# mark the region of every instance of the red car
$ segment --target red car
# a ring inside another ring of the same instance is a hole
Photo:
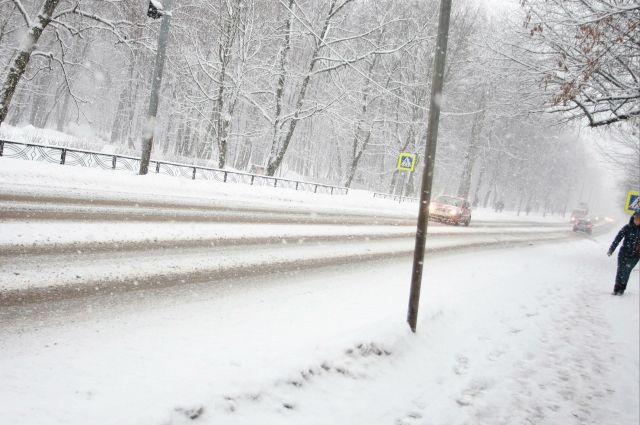
[[[429,204],[429,213],[430,219],[445,222],[452,223],[456,225],[461,224],[468,226],[471,220],[471,208],[469,202],[462,198],[444,195],[438,197]]]

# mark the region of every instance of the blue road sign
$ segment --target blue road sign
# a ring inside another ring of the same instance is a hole
[[[625,211],[628,213],[634,213],[635,211],[640,209],[640,192],[636,191],[629,191],[627,195],[625,206]]]
[[[401,152],[399,155],[397,163],[397,168],[399,171],[403,171],[414,172],[417,160],[417,156],[416,154]]]

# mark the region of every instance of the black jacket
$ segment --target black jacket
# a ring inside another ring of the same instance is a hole
[[[636,246],[640,244],[640,226],[633,225],[633,217],[629,223],[621,229],[615,238],[609,249],[609,252],[613,253],[620,242],[624,239],[624,241],[620,250],[619,255],[629,257],[640,256],[640,247]]]

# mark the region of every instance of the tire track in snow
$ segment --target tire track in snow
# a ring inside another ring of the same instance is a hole
[[[103,293],[150,290],[190,284],[206,284],[249,276],[264,275],[329,266],[404,257],[409,257],[413,254],[414,242],[413,238],[374,240],[335,240],[331,243],[321,244],[308,242],[270,246],[249,245],[229,248],[191,249],[106,253],[80,253],[75,260],[66,255],[48,255],[0,257],[0,307],[17,306],[59,300],[78,298]],[[572,239],[572,234],[567,231],[541,234],[475,235],[474,239],[453,237],[440,239],[434,238],[427,242],[427,252],[433,254],[495,248]]]

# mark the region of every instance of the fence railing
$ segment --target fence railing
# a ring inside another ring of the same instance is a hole
[[[140,158],[116,154],[105,153],[62,147],[0,140],[0,157],[14,158],[94,168],[135,171],[139,169]],[[269,186],[336,195],[340,194],[347,195],[349,188],[281,178],[193,165],[152,159],[148,168],[159,174],[196,179],[214,180],[221,182],[243,183],[252,185]]]
[[[419,198],[409,197],[384,193],[374,192],[373,195],[374,198],[390,199],[396,201],[400,202],[398,203],[405,202],[419,202]]]

